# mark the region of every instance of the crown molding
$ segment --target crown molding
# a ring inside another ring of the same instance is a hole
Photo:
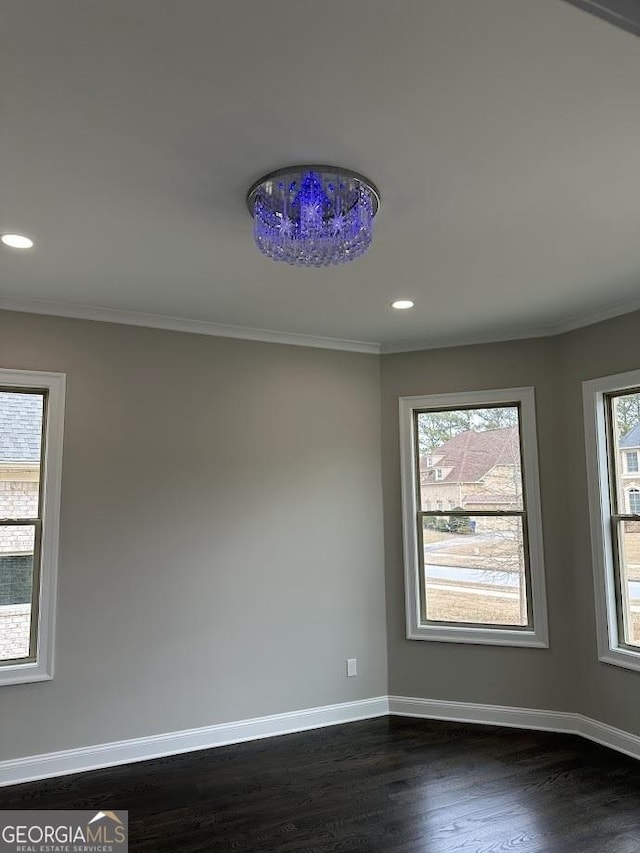
[[[427,350],[440,349],[481,344],[494,343],[548,336],[555,333],[549,332],[548,327],[531,327],[515,331],[500,333],[493,333],[461,335],[453,335],[449,337],[432,340],[419,340],[404,342],[400,341],[381,345],[381,351],[382,355]]]
[[[0,310],[19,312],[136,326],[212,336],[307,347],[372,354],[376,355],[380,353],[380,344],[373,342],[367,342],[222,324],[185,318],[118,310],[114,309],[43,300],[16,299],[0,297]]]
[[[600,308],[577,313],[552,325],[550,334],[554,335],[569,332],[640,310],[640,294],[614,302]]]
[[[640,36],[640,8],[636,0],[565,0],[570,4],[583,10],[637,36]]]
[[[557,322],[500,332],[454,335],[433,340],[423,339],[385,343],[353,340],[222,324],[192,319],[51,301],[0,297],[0,310],[137,326],[219,337],[224,337],[288,345],[379,355],[392,354],[556,336],[640,310],[640,294],[596,309],[577,313]]]
[[[633,297],[617,301],[596,309],[577,313],[557,322],[542,325],[527,327],[509,331],[452,336],[435,340],[420,340],[408,342],[398,342],[381,345],[381,354],[388,354],[492,343],[544,337],[552,337],[583,328],[640,310],[640,294]]]

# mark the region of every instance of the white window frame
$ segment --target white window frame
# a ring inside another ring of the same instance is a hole
[[[549,646],[543,542],[539,484],[534,387],[518,387],[514,388],[407,397],[399,398],[405,589],[406,621],[406,639],[475,644],[545,648]],[[419,544],[417,530],[418,508],[417,504],[416,445],[414,422],[414,411],[425,409],[450,409],[502,405],[519,404],[524,497],[528,529],[528,548],[531,585],[533,629],[515,629],[510,627],[466,626],[426,623],[421,618],[419,573],[421,564],[418,553]]]
[[[634,651],[625,646],[619,633],[616,594],[616,575],[612,529],[612,508],[609,484],[609,465],[607,451],[606,395],[640,387],[640,369],[583,382],[583,405],[585,428],[585,442],[595,601],[598,657],[600,661],[634,670],[640,670],[640,650]]]
[[[24,390],[47,391],[47,405],[44,438],[43,474],[41,478],[42,490],[42,525],[40,555],[40,578],[38,594],[36,649],[35,660],[0,665],[0,686],[53,679],[59,529],[65,390],[66,378],[64,374],[32,371],[0,369],[0,387],[9,389],[13,387]]]

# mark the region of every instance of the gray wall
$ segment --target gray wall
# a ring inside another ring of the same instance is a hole
[[[558,343],[556,339],[533,340],[435,350],[386,356],[382,358],[383,465],[390,694],[404,696],[573,711],[572,685],[566,674],[571,671],[572,622],[566,606],[571,599],[572,580],[565,531],[565,459],[557,367]],[[541,490],[551,647],[547,649],[514,648],[405,640],[405,624],[398,433],[398,397],[413,395],[522,386],[535,385],[537,415]]]
[[[383,356],[382,361],[382,422],[387,606],[390,694],[576,712],[640,735],[640,674],[597,661],[582,403],[582,380],[639,368],[640,313],[635,313],[557,337]],[[412,641],[405,640],[397,407],[398,396],[507,387],[532,384],[536,390],[541,490],[551,647],[547,650],[491,647]]]
[[[63,476],[56,670],[54,681],[0,689],[0,760],[9,758],[381,695],[387,692],[380,457],[379,360],[373,356],[242,341],[91,322],[0,312],[0,363],[3,367],[65,372],[68,380]],[[358,677],[345,678],[345,658],[358,658]]]
[[[585,380],[627,371],[640,369],[640,311],[568,334],[563,338],[564,362],[563,369],[567,434],[568,489],[571,496],[569,529],[571,533],[575,620],[580,653],[575,659],[579,670],[579,710],[586,715],[640,736],[640,673],[597,661],[597,654],[587,491],[581,384]]]
[[[582,380],[638,367],[639,313],[558,337],[374,357],[363,355],[214,338],[131,327],[0,312],[0,365],[68,373],[63,484],[56,678],[51,682],[1,688],[0,693],[0,760],[26,755],[386,694],[580,712],[640,735],[640,674],[597,662],[581,397]],[[536,393],[551,649],[538,650],[409,641],[405,640],[397,412],[398,396],[534,384]],[[358,657],[359,677],[345,679],[344,659]],[[385,637],[383,547],[386,567],[387,633]],[[384,544],[380,457],[381,439],[384,495]]]

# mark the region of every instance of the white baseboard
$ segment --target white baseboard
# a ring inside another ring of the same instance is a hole
[[[231,744],[387,715],[389,711],[388,698],[384,696],[357,701],[320,707],[186,730],[72,749],[0,762],[0,786],[4,786],[81,772]]]
[[[395,696],[389,696],[389,711],[391,715],[440,720],[456,721],[475,724],[483,724],[575,734],[640,760],[640,737],[584,716],[573,713],[459,702],[454,702]]]
[[[517,708],[508,706],[497,706],[472,703],[434,700],[394,696],[389,696],[390,715],[402,716],[493,725],[568,733],[576,733],[575,715],[570,713]]]
[[[0,762],[0,787],[87,771],[204,749],[389,715],[540,730],[578,735],[640,760],[640,737],[581,715],[572,713],[395,696],[383,696],[363,700],[320,707],[186,730],[31,756]]]
[[[577,725],[576,733],[588,739],[634,758],[640,759],[640,737],[581,715],[576,715]]]

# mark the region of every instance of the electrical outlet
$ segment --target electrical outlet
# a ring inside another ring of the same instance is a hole
[[[347,659],[346,664],[347,662],[347,677],[353,677],[357,675],[357,659]]]

